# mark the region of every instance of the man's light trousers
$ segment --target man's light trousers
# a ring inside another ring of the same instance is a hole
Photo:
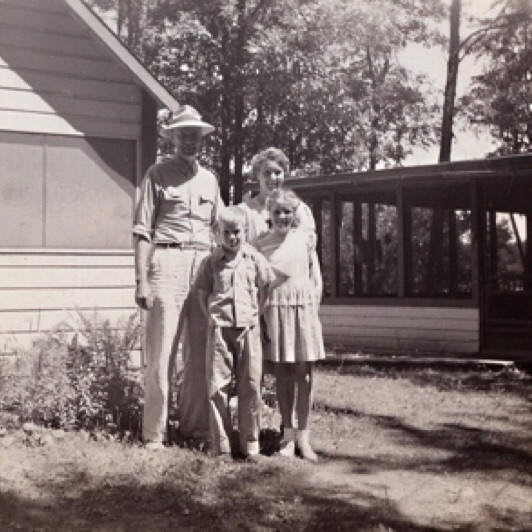
[[[155,248],[151,260],[149,277],[150,285],[154,299],[153,308],[146,313],[146,323],[144,343],[145,361],[145,398],[143,422],[143,441],[166,441],[169,400],[170,380],[175,377],[176,357],[180,340],[182,341],[183,361],[183,382],[180,397],[180,431],[184,436],[207,440],[209,433],[209,412],[206,379],[206,359],[207,321],[200,309],[198,299],[191,288],[197,269],[208,252],[193,250],[184,250],[177,248]],[[180,326],[180,315],[184,307],[185,312]]]

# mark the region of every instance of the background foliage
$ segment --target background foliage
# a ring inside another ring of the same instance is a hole
[[[521,152],[530,150],[529,70],[530,58],[528,36],[532,11],[528,0],[494,0],[490,17],[478,18],[467,12],[464,0],[366,0],[358,3],[346,0],[150,0],[86,0],[93,8],[114,17],[116,32],[141,58],[158,79],[166,85],[178,101],[198,106],[205,118],[216,125],[218,134],[210,137],[205,156],[220,178],[225,200],[233,193],[237,202],[241,197],[247,162],[255,152],[269,145],[277,145],[288,153],[295,175],[301,176],[400,165],[414,147],[441,143],[440,160],[450,160],[454,116],[459,112],[477,127],[488,128],[501,143],[496,153]],[[426,77],[411,72],[401,64],[400,55],[412,42],[431,47],[447,45],[445,25],[449,23],[448,73],[445,87],[432,87]],[[460,61],[470,53],[486,60],[486,72],[478,77],[467,96],[455,103]],[[460,30],[465,23],[469,32],[462,36]],[[171,149],[162,143],[161,152]]]
[[[199,107],[205,119],[217,125],[217,134],[209,137],[205,155],[210,165],[219,174],[224,198],[240,199],[247,161],[259,150],[272,144],[280,147],[289,155],[294,175],[301,176],[400,165],[415,146],[429,146],[441,140],[440,160],[450,160],[454,116],[461,113],[473,127],[488,128],[499,142],[496,154],[530,151],[530,34],[531,8],[529,0],[493,0],[490,17],[476,18],[467,9],[469,4],[462,0],[366,0],[358,2],[337,0],[85,0],[90,5],[113,19],[116,33],[135,51],[158,79],[167,86],[178,101]],[[411,72],[401,64],[400,55],[413,42],[429,47],[447,46],[447,25],[451,36],[446,87],[433,87],[425,77]],[[486,67],[464,98],[455,103],[460,62],[468,54],[476,54]],[[170,150],[163,142],[161,152]]]
[[[114,13],[119,35],[132,47],[158,79],[166,85],[178,101],[199,107],[205,119],[216,125],[218,134],[209,137],[206,155],[211,165],[220,175],[223,195],[227,201],[232,184],[236,201],[240,198],[247,163],[255,152],[270,145],[280,146],[288,154],[296,175],[366,169],[400,164],[414,146],[429,145],[436,141],[437,95],[426,79],[409,71],[400,64],[399,54],[411,41],[433,45],[439,37],[432,26],[445,15],[443,0],[427,0],[420,5],[416,0],[349,2],[342,0],[211,0],[199,2],[188,0],[93,0],[88,3],[107,13]]]

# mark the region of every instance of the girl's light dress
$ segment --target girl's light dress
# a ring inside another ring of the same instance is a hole
[[[264,314],[269,339],[264,346],[264,359],[273,362],[284,362],[288,363],[316,361],[325,357],[321,324],[319,319],[318,312],[321,296],[311,275],[320,275],[312,238],[307,231],[299,229],[290,232],[282,244],[274,243],[270,233],[257,240],[257,247],[269,261],[278,279],[270,293]]]

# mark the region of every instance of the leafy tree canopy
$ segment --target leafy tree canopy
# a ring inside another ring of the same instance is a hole
[[[121,37],[139,53],[150,70],[171,91],[178,101],[196,106],[205,118],[217,126],[217,134],[209,136],[207,152],[210,163],[220,174],[223,192],[227,199],[232,183],[238,201],[247,162],[255,152],[274,144],[287,152],[295,174],[327,173],[401,164],[413,146],[435,143],[435,106],[431,88],[425,78],[414,75],[401,66],[397,53],[411,42],[432,43],[438,38],[430,22],[444,15],[443,0],[368,0],[361,2],[336,0],[92,0],[91,4],[103,9],[113,9],[121,20]]]
[[[483,73],[474,77],[469,92],[459,100],[458,109],[466,118],[469,124],[479,131],[487,128],[499,145],[491,155],[501,155],[531,151],[532,139],[532,50],[530,42],[532,27],[532,4],[527,0],[496,0],[492,6],[495,14],[490,18],[485,18],[474,21],[477,27],[462,43],[461,57],[472,52],[484,63]]]

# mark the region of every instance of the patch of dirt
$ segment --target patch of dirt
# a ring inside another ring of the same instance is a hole
[[[159,453],[151,453],[135,445],[105,440],[95,441],[85,433],[56,434],[57,438],[29,438],[21,430],[8,429],[0,434],[0,530],[82,531],[161,530],[265,530],[448,531],[487,531],[532,530],[532,378],[512,369],[500,371],[391,368],[375,369],[368,366],[342,365],[322,367],[316,374],[312,440],[321,460],[317,465],[265,456],[259,465],[242,462],[227,463],[175,445]],[[268,445],[278,435],[273,426],[265,432]]]

